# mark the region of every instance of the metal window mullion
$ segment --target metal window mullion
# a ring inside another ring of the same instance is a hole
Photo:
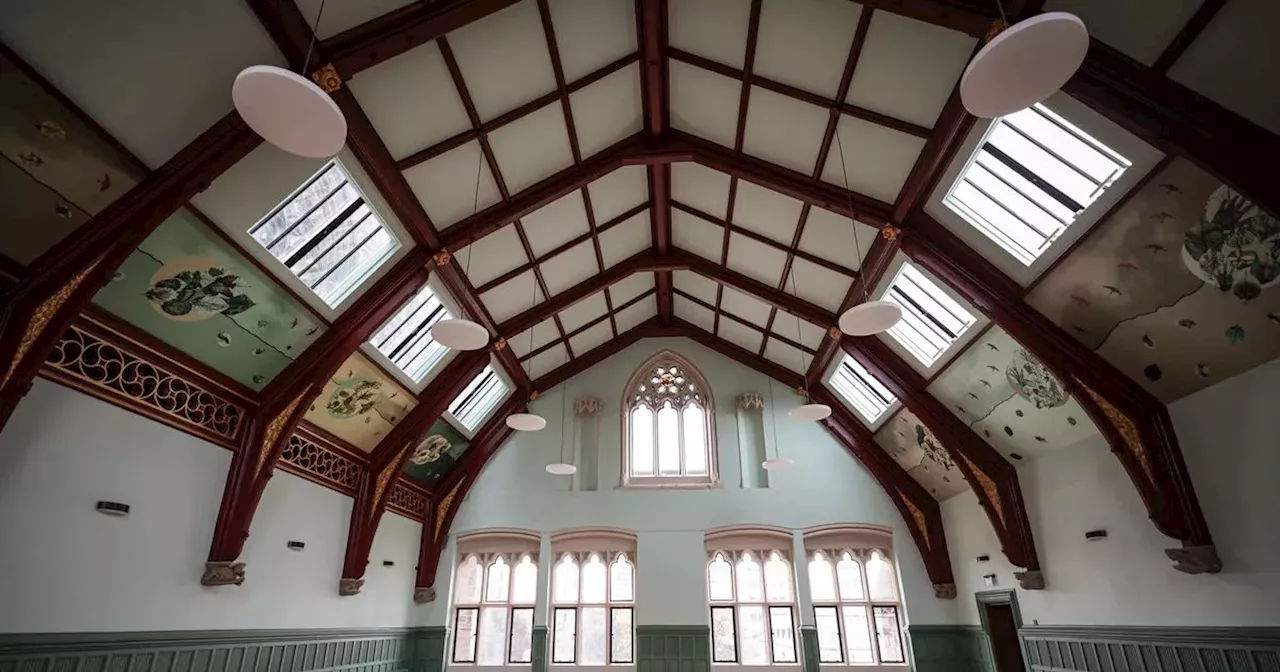
[[[951,300],[942,289],[933,283],[929,283],[936,291],[931,291],[924,283],[928,283],[928,279],[918,272],[903,274],[903,279],[919,290],[920,294],[939,307],[939,314],[947,317],[961,325],[953,336],[958,336],[974,319],[962,310],[963,316],[947,305],[946,300]],[[950,334],[951,330],[947,327],[946,332]],[[932,315],[935,311],[928,311]]]
[[[427,331],[432,323],[432,318],[443,309],[443,304],[438,302],[436,308],[429,313],[426,318],[417,323],[410,333],[405,336],[392,350],[392,352],[387,355],[389,360],[396,361],[403,352],[408,349],[412,349],[411,340],[415,345],[422,333]],[[431,302],[426,302],[419,309],[415,311],[413,317],[415,317]]]
[[[688,472],[686,463],[684,427],[684,407],[676,408],[677,439],[679,474],[681,477],[688,476]]]
[[[1050,148],[1042,142],[1010,121],[1004,120],[1003,124],[1034,145],[1060,162],[1097,187],[1103,184],[1072,162],[1061,155],[1056,151]],[[1085,142],[1076,134],[1055,123],[1061,129],[1090,149],[1094,149],[1089,142]],[[1048,120],[1046,116],[1035,111],[1040,116]]]
[[[315,204],[290,224],[285,231],[280,233],[263,246],[268,249],[277,244],[285,237],[311,216],[331,198],[350,183],[350,179],[344,179]],[[251,236],[260,228],[278,214],[282,214],[286,208],[313,184],[314,180],[300,190],[249,231]]]
[[[250,236],[278,214],[282,213],[287,207],[309,188],[329,173],[336,165],[336,161],[330,161],[324,170],[320,171],[307,180],[305,184],[300,187],[289,197],[249,230]],[[344,179],[342,184],[337,187],[339,189],[346,184],[349,180]],[[306,218],[304,214],[300,219]]]
[[[1077,213],[1081,212],[1085,208],[1069,196],[1028,168],[988,141],[983,145],[982,149],[1022,176],[1050,196],[1066,207]]]
[[[980,167],[997,180],[1032,204],[1051,218],[1061,224],[1063,229],[1069,226],[1071,222],[1065,221],[1057,214],[1047,208],[1037,200],[1001,175],[984,164],[981,159],[981,155],[975,158],[974,165]],[[966,178],[967,182],[976,187],[972,181]],[[1040,230],[1033,226],[1037,231]]]
[[[346,208],[340,212],[318,232],[308,236],[307,241],[284,262],[286,266],[291,268],[303,258],[312,250],[319,245],[320,241],[331,233],[348,220],[361,207],[366,206],[363,198],[358,195]]]
[[[659,460],[661,437],[658,431],[658,411],[660,408],[651,412],[652,420],[652,434],[653,439],[652,443],[653,459],[653,476],[660,477],[662,473]]]
[[[1007,214],[1033,232],[1046,239],[1050,238],[1058,232],[1047,232],[1030,222],[1014,211],[1000,199],[993,195],[986,189],[973,180],[966,176],[965,182],[972,188],[979,193],[984,196]],[[1083,210],[1074,208],[1073,212],[1077,215]],[[1071,206],[1065,203],[1061,203],[1066,207],[1070,208]],[[996,226],[993,222],[991,226]]]
[[[339,268],[340,268],[358,252],[362,250],[370,241],[380,233],[384,232],[385,228],[380,225],[363,238],[358,245],[349,251],[318,278],[313,284],[309,283],[309,286],[318,286],[326,280]],[[364,222],[364,218],[352,230],[342,237],[338,242],[340,242],[356,232]],[[314,261],[313,265],[334,249],[337,245],[337,243]],[[298,273],[300,278],[303,273]]]
[[[373,212],[371,208],[365,215],[355,222],[354,226],[327,247],[304,267],[294,272],[300,278],[337,247],[342,242],[355,233],[369,218],[373,217]],[[316,236],[315,240],[322,240],[324,236]],[[380,226],[374,233],[381,229]],[[338,227],[334,227],[335,232]],[[315,284],[319,285],[319,280]],[[335,267],[341,263],[340,261]]]
[[[977,228],[985,233],[991,238],[1011,253],[1026,259],[1025,263],[1029,264],[1038,258],[1038,254],[1010,236],[1001,228],[981,214],[971,205],[958,196],[953,194],[950,198],[950,203],[962,209],[967,212],[967,219]],[[961,181],[980,193],[983,193],[967,176]],[[1030,230],[1036,233],[1040,233],[1038,229],[1028,226]],[[1017,250],[1023,251],[1020,256]]]

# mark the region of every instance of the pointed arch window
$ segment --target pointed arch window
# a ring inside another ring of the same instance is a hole
[[[552,576],[552,664],[581,666],[634,665],[633,638],[634,566],[632,555],[624,551],[580,551],[561,553],[554,566]]]
[[[624,452],[622,486],[710,486],[718,481],[714,424],[714,407],[709,388],[700,372],[689,362],[674,352],[664,351],[643,363],[628,381],[622,404]]]
[[[532,661],[533,616],[537,590],[537,561],[531,553],[470,553],[457,565],[454,601],[454,623],[453,662],[483,665],[526,664]]]
[[[712,626],[712,662],[717,663],[734,663],[744,665],[764,665],[798,662],[795,625],[793,579],[791,566],[785,553],[775,549],[760,550],[716,550],[711,552],[708,562],[708,589]]]
[[[905,663],[905,655],[900,622],[900,607],[894,568],[884,551],[878,549],[824,548],[810,552],[808,566],[810,589],[817,629],[819,662],[823,665],[834,664],[864,665]]]

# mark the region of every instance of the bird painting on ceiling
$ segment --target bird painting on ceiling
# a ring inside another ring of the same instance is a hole
[[[1170,219],[1176,218],[1171,213],[1165,212],[1159,212],[1151,215],[1151,219],[1155,220],[1162,223]]]
[[[1117,287],[1110,285],[1104,285],[1103,289],[1107,290],[1108,293],[1113,296],[1123,296],[1123,292]]]
[[[978,382],[985,387],[989,388],[992,387],[991,383],[988,381],[983,379],[979,379]]]
[[[1128,271],[1136,271],[1140,270],[1139,266],[1129,261],[1117,263],[1117,268]]]
[[[998,352],[1000,352],[999,348],[994,344],[992,343],[988,343],[987,342],[986,347],[993,351]]]
[[[1180,187],[1174,184],[1170,183],[1163,183],[1157,186],[1162,189],[1169,195],[1180,193],[1182,191]]]
[[[1157,244],[1148,244],[1143,247],[1154,253],[1162,253],[1168,250],[1165,246]]]

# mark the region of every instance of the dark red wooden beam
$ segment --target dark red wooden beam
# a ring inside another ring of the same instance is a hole
[[[536,379],[533,384],[535,391],[544,392],[554,387],[630,346],[641,339],[660,333],[667,335],[676,335],[671,326],[664,326],[656,317],[651,319],[624,332],[614,339],[585,353]]]
[[[209,586],[240,584],[244,579],[244,563],[239,561],[258,503],[283,448],[325,383],[350,355],[401,307],[427,280],[425,251],[413,250],[372,286],[309,347],[270,382],[261,393],[259,406],[248,419],[241,443],[232,457],[202,582]]]
[[[1166,406],[1138,384],[1023,301],[1019,286],[935,221],[921,213],[905,228],[903,249],[920,266],[948,284],[1044,364],[1065,384],[1107,439],[1140,494],[1156,527],[1164,534],[1182,542],[1183,547],[1166,550],[1178,570],[1194,573],[1220,571],[1221,565],[1184,462]]]
[[[686,268],[714,281],[727,285],[753,296],[773,307],[823,327],[834,324],[836,316],[821,307],[777,289],[743,274],[689,252],[676,248],[670,257]]]
[[[656,294],[656,288],[651,288],[612,308],[608,312],[568,332],[566,338],[571,339],[576,336],[607,320],[612,321],[616,312],[620,312],[633,305],[647,299]],[[520,357],[518,361],[525,362],[553,348],[562,342],[558,340],[554,340],[540,346]],[[678,294],[680,290],[675,290]]]
[[[230,167],[259,145],[262,140],[232,111],[120,197],[33,261],[0,305],[0,360],[6,367],[0,380],[0,429],[4,426],[60,337],[140,243],[164,221]]]
[[[641,52],[641,94],[643,110],[644,134],[650,140],[665,136],[669,128],[669,75],[665,50],[667,46],[667,0],[636,0],[635,6],[638,44]],[[670,205],[671,181],[670,166],[666,163],[652,163],[647,168],[647,180],[651,203],[651,238],[655,254],[667,255],[672,239]],[[658,314],[661,321],[669,323],[673,316],[672,277],[670,272],[656,272],[655,279],[658,297]]]
[[[846,266],[796,248],[795,244],[784,244],[754,231],[731,223],[725,220],[691,206],[673,200],[670,205],[673,209],[678,210],[720,227],[728,232],[739,235],[750,239],[836,273],[852,277],[857,277],[857,271]]]
[[[345,596],[358,594],[362,587],[372,545],[383,515],[386,511],[393,485],[418,444],[451,403],[489,362],[488,353],[482,350],[461,353],[439,373],[418,397],[418,403],[378,444],[369,457],[367,468],[363,470],[351,514],[342,574],[339,584],[339,594]]]
[[[1161,75],[1166,75],[1171,68],[1209,24],[1226,3],[1227,0],[1205,0],[1152,65],[1152,71]]]
[[[998,17],[996,6],[992,5],[989,13],[975,11],[937,0],[855,0],[860,4],[871,9],[881,10],[959,31],[974,37],[983,38]],[[1013,0],[1005,5],[1011,16],[1017,16],[1016,7],[1018,0]]]

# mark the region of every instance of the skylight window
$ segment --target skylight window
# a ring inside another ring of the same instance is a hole
[[[944,200],[946,205],[1025,265],[1030,266],[1076,218],[1130,167],[1130,162],[1051,111],[1041,103],[1003,118],[993,124],[978,150]]]
[[[313,176],[298,190],[249,231],[250,235],[286,267],[331,308],[337,306],[400,247],[399,241],[369,204],[341,164],[334,159]]]
[[[507,387],[489,365],[476,376],[450,405],[448,411],[454,417],[469,431],[475,431],[489,414],[506,395]]]
[[[448,309],[431,290],[430,286],[424,285],[373,337],[370,342],[375,348],[414,382],[419,382],[448,353],[448,348],[434,340],[430,329],[438,322],[452,317]]]
[[[860,364],[846,354],[829,379],[830,386],[869,424],[873,424],[893,405],[899,400]]]
[[[931,366],[975,321],[974,317],[911,264],[904,262],[882,299],[899,305],[903,311],[903,319],[888,331],[889,335],[905,348],[925,366]]]

